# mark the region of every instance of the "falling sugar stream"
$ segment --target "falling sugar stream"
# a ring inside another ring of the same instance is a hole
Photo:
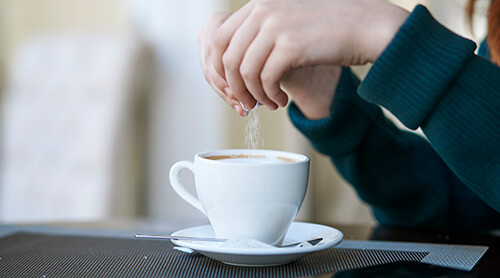
[[[249,113],[246,120],[247,120],[246,125],[246,134],[245,139],[246,145],[248,149],[257,149],[262,142],[260,138],[260,129],[259,116],[258,109],[254,109],[250,111],[249,112]]]

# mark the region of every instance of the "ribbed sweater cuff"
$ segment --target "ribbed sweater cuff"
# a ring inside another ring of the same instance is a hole
[[[437,22],[430,14],[425,7],[418,5],[400,29],[393,40],[375,63],[369,73],[360,86],[358,92],[362,98],[370,102],[377,103],[391,111],[403,124],[412,129],[418,128],[425,120],[433,108],[461,70],[463,66],[473,54],[476,47],[475,43],[455,34]]]
[[[330,110],[330,114],[327,118],[316,120],[307,119],[293,102],[289,107],[289,115],[292,122],[298,130],[304,134],[318,151],[322,153],[335,156],[345,154],[353,151],[360,143],[372,125],[371,116],[375,114],[379,108],[361,99],[356,92],[359,82],[356,76],[352,74],[349,68],[344,68],[341,75]]]

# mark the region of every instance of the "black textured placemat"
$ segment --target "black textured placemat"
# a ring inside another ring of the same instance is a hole
[[[232,266],[227,265],[198,254],[187,254],[173,250],[173,244],[168,241],[67,236],[61,236],[37,234],[19,233],[0,239],[0,277],[40,277],[44,278],[55,277],[294,277],[298,276],[303,277],[401,261],[411,261],[420,262],[429,252],[422,252],[331,248],[317,252],[286,265],[272,267],[252,268]]]

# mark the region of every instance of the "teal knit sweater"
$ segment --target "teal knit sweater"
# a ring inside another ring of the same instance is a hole
[[[318,120],[307,120],[292,102],[288,112],[293,123],[310,141],[318,151],[329,156],[340,173],[355,189],[361,199],[371,205],[375,217],[382,225],[444,229],[479,230],[500,228],[500,68],[484,58],[474,54],[476,46],[473,42],[455,34],[438,23],[423,6],[417,6],[362,82],[347,68],[343,70],[330,111],[330,117]],[[411,129],[421,128],[427,139],[416,134],[398,129],[391,121],[386,118],[378,105],[385,107],[395,115],[403,124]]]

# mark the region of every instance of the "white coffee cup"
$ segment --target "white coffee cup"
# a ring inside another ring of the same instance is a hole
[[[304,199],[308,183],[309,167],[309,158],[304,155],[288,152],[268,150],[235,149],[202,152],[195,155],[194,162],[188,161],[179,161],[170,168],[170,183],[178,195],[207,216],[217,236],[221,238],[252,238],[273,245],[281,244]],[[197,197],[186,190],[179,179],[179,173],[184,169],[188,169],[194,173]]]

